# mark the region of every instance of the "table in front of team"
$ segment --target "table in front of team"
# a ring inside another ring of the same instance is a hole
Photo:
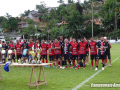
[[[44,84],[48,85],[47,84],[47,83],[44,71],[44,67],[43,66],[49,65],[53,63],[49,63],[35,64],[23,64],[13,63],[10,65],[15,66],[30,66],[31,67],[31,71],[30,80],[28,85],[29,87],[32,86],[36,86],[38,90],[38,86]],[[35,67],[40,67],[39,76],[37,81],[37,79],[35,71]],[[44,80],[45,81],[40,81],[41,70],[42,72],[43,70]],[[32,76],[32,75],[34,72],[35,82],[31,82]],[[4,79],[2,77],[2,73],[1,75],[1,79]],[[0,65],[2,65],[1,63]],[[41,83],[40,84],[40,82],[41,82]]]
[[[6,64],[0,64],[0,80],[1,78],[3,82],[3,79],[1,69],[2,66]]]

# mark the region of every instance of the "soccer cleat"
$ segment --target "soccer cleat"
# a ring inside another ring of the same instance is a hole
[[[67,66],[64,67],[67,68]]]
[[[52,67],[55,68],[55,66]]]
[[[85,67],[82,68],[85,69]]]
[[[74,68],[70,66],[70,69]]]
[[[75,68],[75,66],[71,67],[74,68]]]
[[[99,69],[96,67],[95,70],[96,71]]]
[[[110,66],[111,68],[111,65]]]
[[[93,69],[93,66],[90,68]]]
[[[51,66],[47,67],[50,68],[51,68]]]
[[[104,70],[104,67],[102,67],[102,70]]]
[[[80,69],[78,67],[74,69]]]
[[[60,69],[64,68],[60,66],[59,69]]]

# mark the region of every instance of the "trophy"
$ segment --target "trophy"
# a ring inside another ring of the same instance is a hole
[[[20,58],[18,61],[18,64],[20,64]]]
[[[12,54],[12,50],[8,50],[8,60],[12,60],[11,56]]]
[[[25,60],[26,64],[30,63],[28,61],[28,60]]]
[[[2,52],[2,62],[5,63],[5,55],[6,51],[4,50],[2,50],[1,54]]]
[[[21,58],[21,64],[23,64],[23,58]]]

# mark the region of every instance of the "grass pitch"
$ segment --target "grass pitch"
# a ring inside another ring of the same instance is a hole
[[[32,86],[29,88],[28,89],[28,85],[30,77],[31,71],[31,67],[15,67],[13,66],[9,68],[10,71],[5,73],[3,65],[1,68],[3,78],[3,82],[1,79],[0,82],[0,90],[40,90],[70,90],[88,78],[96,72],[94,69],[91,69],[91,62],[89,59],[89,65],[86,66],[85,70],[84,70],[81,68],[77,70],[68,68],[63,70],[64,69],[49,68],[44,68],[45,73],[47,82],[47,86],[44,84],[39,86],[39,89],[35,88],[37,87]],[[93,78],[91,79],[81,87],[77,89],[80,90],[120,90],[120,88],[105,88],[101,87],[99,88],[95,88],[91,87],[91,83],[98,84],[114,84],[112,83],[120,84],[120,69],[119,62],[120,64],[120,59],[118,59],[118,60],[113,63],[112,62],[112,67],[109,67],[109,66],[103,71],[98,74]],[[112,61],[120,56],[120,44],[112,44],[111,55]],[[39,67],[35,69],[37,77],[38,77],[39,69]],[[99,71],[102,67],[102,65],[100,63],[102,62],[100,59],[99,64]],[[41,80],[43,80],[43,75],[41,75]],[[34,81],[34,77],[33,76],[32,81]],[[109,61],[108,59],[108,63],[109,65]]]

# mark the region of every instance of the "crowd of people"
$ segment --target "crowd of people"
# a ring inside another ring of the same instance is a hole
[[[29,39],[28,43],[25,39],[22,43],[21,41],[21,37],[19,40],[18,39],[16,45],[14,45],[12,39],[9,44],[5,44],[5,42],[4,41],[0,41],[1,50],[0,55],[1,59],[2,57],[2,50],[5,50],[6,52],[4,55],[5,55],[5,63],[6,61],[7,53],[8,50],[12,50],[12,54],[11,61],[17,59],[17,62],[19,59],[23,59],[24,64],[26,59],[27,60],[31,61],[35,59],[36,61],[39,60],[42,62],[40,63],[44,63],[45,59],[47,64],[48,63],[48,59],[50,63],[52,63],[54,68],[58,68],[63,69],[67,68],[68,65],[66,64],[68,63],[70,68],[73,69],[71,68],[79,69],[81,66],[84,70],[86,65],[90,65],[88,64],[89,58],[89,52],[90,50],[91,67],[92,65],[91,69],[93,69],[93,65],[95,61],[95,71],[98,70],[99,59],[103,60],[102,61],[102,70],[104,70],[104,67],[107,63],[107,58],[108,58],[110,62],[110,67],[111,65],[111,61],[110,50],[111,46],[110,42],[107,41],[107,37],[103,37],[103,36],[100,37],[100,41],[95,41],[93,37],[92,36],[88,42],[85,37],[81,37],[80,41],[78,41],[74,38],[70,38],[69,42],[67,38],[63,39],[62,35],[61,37],[60,35],[60,40],[56,39],[52,40],[49,40],[49,44],[45,43],[45,40],[43,40],[42,39],[41,44],[38,39],[34,43],[32,39]],[[55,60],[57,65],[55,66]],[[49,66],[45,66],[47,67],[51,67],[51,65]],[[34,56],[33,54],[34,52]],[[76,64],[75,62],[76,60]]]

